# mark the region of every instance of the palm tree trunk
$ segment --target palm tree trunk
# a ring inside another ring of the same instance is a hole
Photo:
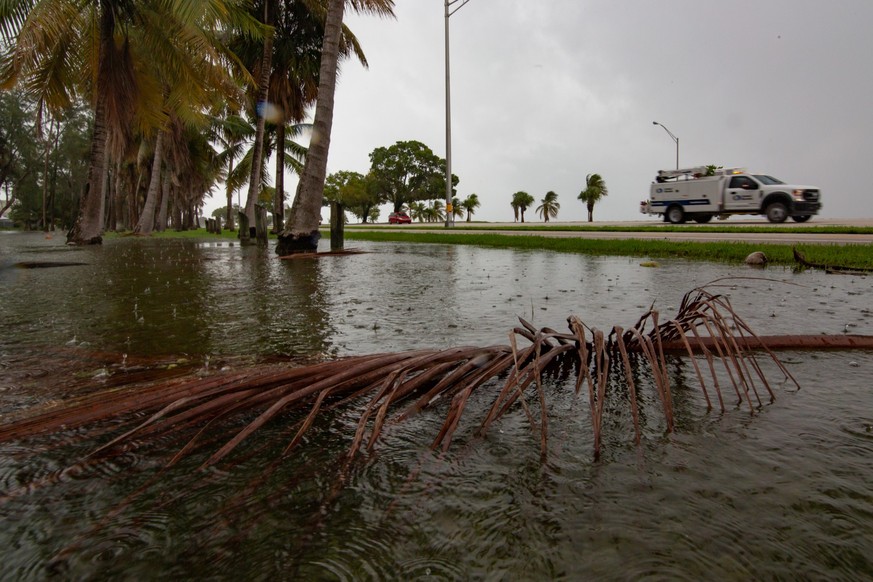
[[[289,216],[276,248],[278,254],[283,255],[295,252],[316,250],[320,236],[319,227],[332,125],[338,63],[338,57],[345,0],[329,0],[320,65],[318,94],[313,125],[313,133],[305,163]]]
[[[109,178],[106,184],[105,204],[104,217],[104,231],[115,231],[115,218],[116,208],[115,186],[118,185],[113,173]]]
[[[78,216],[67,236],[67,244],[76,245],[102,244],[103,222],[102,218],[104,173],[106,158],[107,130],[106,123],[106,96],[102,92],[98,94],[95,110],[93,133],[90,146],[88,180],[80,199]]]
[[[161,204],[158,218],[156,228],[159,232],[163,232],[167,226],[169,200],[171,192],[171,180],[170,171],[164,173],[162,185],[162,193]]]
[[[285,145],[285,121],[283,118],[277,126],[276,145],[276,167],[275,190],[273,218],[273,230],[276,234],[281,231],[284,221],[284,209],[285,197],[284,193]]]
[[[161,176],[163,141],[163,131],[159,131],[155,143],[155,150],[149,186],[144,206],[138,222],[134,229],[134,233],[145,235],[149,235],[153,231],[155,219],[155,213],[161,180]]]
[[[228,184],[226,191],[227,202],[226,215],[226,224],[228,230],[235,230],[233,215],[234,212],[233,207],[232,195],[233,193],[230,186]],[[228,177],[233,173],[233,159],[231,158],[228,163]]]
[[[257,121],[254,149],[248,192],[244,212],[248,218],[249,224],[255,224],[255,207],[260,191],[262,166],[265,134],[266,110],[268,95],[270,71],[272,65],[273,33],[269,32],[264,40],[264,44],[256,105]],[[250,232],[245,232],[239,231],[239,237],[242,244],[247,244],[251,237]],[[269,24],[269,0],[264,6],[265,24]]]
[[[125,221],[124,216],[125,205],[124,202],[123,174],[124,170],[120,164],[116,162],[115,168],[113,192],[114,200],[114,219],[112,223],[112,227],[113,231],[118,231],[120,221],[123,230]]]
[[[96,87],[96,100],[94,108],[94,125],[89,156],[88,180],[80,201],[78,217],[67,236],[67,244],[79,245],[102,244],[104,196],[104,187],[106,174],[107,140],[108,135],[107,118],[108,93],[106,87],[109,80],[107,72],[114,39],[113,34],[115,26],[115,11],[103,5],[100,16],[99,33],[99,51]]]
[[[49,180],[48,176],[49,172],[49,165],[53,151],[52,147],[53,133],[55,130],[55,121],[53,118],[49,124],[49,133],[45,141],[45,154],[43,172],[42,201],[42,214],[41,218],[43,230],[46,234],[50,230],[47,216],[48,198]]]

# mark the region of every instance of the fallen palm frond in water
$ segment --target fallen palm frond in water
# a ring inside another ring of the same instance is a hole
[[[792,250],[795,261],[803,267],[823,270],[829,274],[865,275],[873,272],[873,268],[855,267],[813,263],[807,260],[804,254],[795,247]]]
[[[637,443],[641,437],[635,377],[647,368],[656,390],[668,433],[674,429],[673,396],[665,356],[668,352],[688,354],[708,406],[725,410],[724,377],[740,404],[746,403],[752,413],[762,404],[762,391],[770,402],[775,394],[754,353],[763,349],[785,378],[800,386],[771,350],[772,342],[786,338],[758,337],[730,306],[728,299],[699,288],[685,295],[675,318],[661,323],[658,311],[650,309],[628,330],[616,326],[608,333],[587,326],[576,316],[568,318],[568,332],[536,328],[524,320],[510,334],[510,346],[466,347],[357,356],[295,368],[271,366],[202,378],[175,379],[129,389],[117,389],[81,397],[71,404],[0,426],[0,442],[54,430],[72,428],[132,413],[148,413],[149,417],[99,449],[99,454],[166,436],[182,435],[186,429],[198,431],[169,462],[170,466],[189,453],[204,446],[203,438],[215,439],[217,423],[257,415],[211,453],[202,467],[221,462],[243,441],[284,412],[298,412],[298,418],[290,427],[285,454],[300,444],[320,413],[354,403],[364,406],[347,453],[350,460],[364,450],[372,450],[388,424],[401,422],[440,401],[449,403],[443,423],[432,443],[433,449],[448,449],[473,393],[488,381],[503,382],[478,427],[479,435],[515,406],[521,406],[540,440],[543,456],[547,447],[547,408],[542,373],[557,368],[576,371],[575,393],[587,392],[593,431],[595,456],[600,455],[603,418],[607,397],[629,402]],[[830,347],[873,348],[873,338],[865,336],[816,336]],[[809,347],[806,336],[785,336],[793,340],[779,347]],[[626,390],[607,390],[607,383],[623,377]],[[539,404],[537,413],[530,401]]]

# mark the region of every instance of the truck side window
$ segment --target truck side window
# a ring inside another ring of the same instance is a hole
[[[749,178],[745,176],[735,176],[731,178],[729,188],[756,189],[757,185],[754,181]]]

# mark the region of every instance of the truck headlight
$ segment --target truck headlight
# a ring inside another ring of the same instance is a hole
[[[793,191],[793,198],[797,201],[804,201],[804,190],[800,189],[796,189],[794,190]]]

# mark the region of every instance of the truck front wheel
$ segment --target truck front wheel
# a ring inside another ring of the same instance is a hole
[[[711,221],[714,215],[708,214],[698,214],[693,216],[693,220],[699,224],[703,224],[707,223]]]
[[[811,217],[811,215],[802,215],[798,216],[792,216],[793,220],[798,223],[802,223],[808,221]]]
[[[673,224],[681,224],[685,222],[685,215],[684,211],[681,206],[675,205],[669,208],[666,213],[666,217],[669,222]]]
[[[787,207],[782,202],[774,202],[766,207],[766,215],[769,222],[774,223],[784,223],[788,216]]]

